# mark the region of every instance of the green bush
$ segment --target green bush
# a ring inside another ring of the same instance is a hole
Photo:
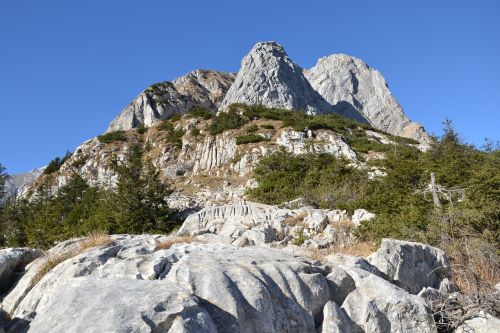
[[[43,174],[51,174],[58,171],[63,164],[72,156],[72,153],[68,151],[63,158],[57,157],[50,161],[50,162],[44,170]]]
[[[271,124],[263,124],[259,126],[262,128],[265,129],[275,129],[275,127]]]
[[[251,133],[247,134],[241,135],[236,138],[236,144],[238,145],[251,143],[255,143],[264,141],[268,141],[268,139],[258,134]]]
[[[110,143],[118,141],[126,141],[127,139],[126,135],[124,131],[113,131],[115,132],[111,132],[100,135],[98,137],[99,142],[104,143]]]
[[[201,118],[206,120],[211,119],[213,118],[214,114],[205,108],[198,106],[193,106],[187,114],[188,117],[193,118]]]
[[[199,129],[195,127],[196,128],[191,129],[190,134],[195,137],[198,137],[200,135],[200,131]]]
[[[259,127],[257,125],[253,124],[254,125],[251,125],[245,128],[245,132],[250,133],[254,133],[258,131]]]
[[[173,123],[177,121],[181,120],[182,116],[181,114],[177,113],[173,115],[169,118],[169,120],[172,124]]]
[[[231,111],[227,112],[222,112],[217,116],[213,119],[208,129],[211,135],[216,135],[228,130],[240,128],[248,122],[248,120],[241,116],[237,112]]]
[[[140,126],[136,128],[137,132],[142,135],[143,134],[147,132],[148,128],[148,127],[143,124],[140,124]]]

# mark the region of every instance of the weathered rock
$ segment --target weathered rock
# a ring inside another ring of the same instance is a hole
[[[229,89],[221,105],[221,109],[225,109],[233,103],[243,103],[253,105],[260,104],[269,107],[303,110],[311,114],[327,113],[331,110],[331,106],[313,89],[303,74],[303,70],[289,58],[282,46],[274,42],[262,42],[256,44],[249,53],[243,58],[240,69],[232,85]]]
[[[52,295],[49,301],[41,304],[37,309],[37,314],[29,326],[29,332],[71,332],[75,333],[84,332],[203,332],[217,333],[217,330],[211,318],[205,310],[199,306],[197,299],[176,285],[168,285],[161,281],[151,281],[122,278],[111,279],[90,277],[80,277],[64,281]]]
[[[364,270],[353,268],[345,270],[355,282],[356,289],[349,294],[342,305],[342,307],[353,321],[366,332],[395,333],[395,332],[408,333],[416,333],[437,332],[432,315],[427,308],[424,300],[417,296],[412,295],[381,278]]]
[[[500,319],[497,318],[488,314],[483,314],[479,316],[472,319],[467,320],[460,326],[455,330],[455,333],[496,333],[500,332]]]
[[[79,241],[64,242],[49,251],[48,257],[40,258],[33,263],[27,273],[2,304],[3,308],[13,315],[13,324],[29,323],[28,332],[47,331],[47,327],[53,327],[52,332],[79,332],[92,327],[97,331],[138,331],[168,329],[172,332],[214,332],[212,322],[218,332],[314,332],[316,326],[321,324],[323,308],[329,297],[329,290],[324,267],[302,258],[287,254],[277,249],[253,247],[240,248],[221,244],[175,244],[169,249],[163,250],[158,246],[166,237],[148,235],[134,236],[112,236],[113,243],[89,249],[63,261],[53,268],[38,281],[34,280],[36,273],[44,264],[47,258],[54,258],[75,248]]]
[[[323,321],[321,329],[321,333],[364,333],[347,315],[343,309],[342,309],[334,302],[329,301],[325,306],[323,312]]]
[[[326,278],[330,288],[330,299],[337,303],[338,305],[342,305],[342,304],[349,293],[351,293],[356,287],[353,279],[342,269],[337,266],[333,268],[331,273],[326,276]]]
[[[4,249],[0,249],[0,294],[8,290],[13,284],[17,278],[17,274],[24,271],[26,265],[37,258],[44,254],[42,251],[36,249],[26,248],[8,248]]]
[[[449,260],[442,250],[424,244],[390,239],[383,239],[379,250],[368,257],[368,261],[382,272],[387,275],[388,279],[409,292],[413,294],[417,294],[425,287],[431,287],[439,290],[442,280],[450,275]]]
[[[314,67],[304,73],[314,89],[332,105],[335,111],[351,118],[359,120],[360,116],[365,119],[374,127],[395,135],[409,137],[422,142],[429,142],[429,137],[420,125],[410,121],[404,113],[401,107],[391,93],[385,80],[381,74],[359,59],[343,54],[336,54],[321,58]]]
[[[359,226],[362,223],[360,222],[368,221],[374,218],[375,218],[376,215],[364,209],[356,209],[354,212],[354,213],[351,220],[355,227]]]
[[[275,143],[285,148],[287,151],[296,155],[309,153],[313,153],[322,154],[320,153],[330,154],[336,157],[342,157],[353,161],[356,157],[356,153],[351,149],[347,143],[345,143],[340,135],[331,131],[327,131],[321,130],[316,132],[316,137],[313,139],[306,138],[306,133],[290,130],[283,130]]]

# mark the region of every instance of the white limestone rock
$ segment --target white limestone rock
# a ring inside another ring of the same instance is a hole
[[[419,243],[403,241],[391,239],[383,239],[379,250],[369,256],[367,260],[387,276],[389,280],[412,294],[418,294],[425,287],[430,287],[438,289],[445,278],[449,277],[450,273],[449,260],[443,250],[434,247]]]
[[[37,308],[37,313],[34,319],[30,324],[28,332],[75,333],[100,332],[115,332],[119,333],[134,332],[197,332],[216,333],[217,329],[211,318],[205,310],[199,306],[197,299],[176,285],[169,285],[157,280],[152,281],[124,278],[111,279],[90,277],[78,277],[63,282],[51,296],[50,300]]]
[[[352,320],[366,332],[391,333],[433,333],[437,332],[432,315],[426,305],[424,300],[417,296],[412,295],[383,279],[360,269],[353,268],[345,270],[355,282],[356,289],[348,295],[342,305],[342,308]]]
[[[325,306],[323,310],[323,321],[321,329],[321,333],[364,333],[349,317],[344,310],[339,307],[335,302],[329,301]]]
[[[220,109],[224,110],[233,103],[243,103],[253,105],[259,104],[263,106],[307,111],[308,114],[328,113],[331,107],[311,86],[303,74],[303,70],[289,58],[282,46],[275,42],[261,42],[256,44],[248,54],[243,58],[240,69],[232,85],[227,92]]]
[[[316,131],[316,137],[312,139],[306,137],[306,133],[292,130],[284,130],[276,140],[276,144],[285,148],[287,151],[296,155],[311,153],[323,154],[322,153],[330,154],[336,157],[342,157],[351,160],[356,159],[356,154],[342,138],[340,135],[331,131],[322,130]]]
[[[25,248],[7,248],[3,249],[0,249],[0,294],[8,290],[14,283],[17,277],[17,275],[23,272],[25,268],[30,262],[43,255],[43,252],[37,249]]]
[[[421,126],[410,121],[390,91],[386,82],[380,72],[371,68],[361,60],[344,54],[336,54],[320,58],[314,67],[304,72],[312,87],[334,107],[335,111],[354,119],[360,114],[374,127],[387,132],[391,134],[413,138],[421,142],[429,142],[429,137]]]
[[[356,209],[354,212],[351,220],[354,225],[354,226],[358,227],[362,222],[371,220],[371,219],[375,218],[376,215],[364,209]]]

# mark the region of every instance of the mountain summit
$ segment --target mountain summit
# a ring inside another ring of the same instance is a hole
[[[313,68],[305,70],[291,60],[282,46],[275,42],[258,42],[242,60],[240,70],[235,74],[206,70],[196,70],[171,82],[164,82],[152,85],[141,93],[112,121],[107,131],[127,130],[144,125],[148,126],[177,114],[184,114],[194,106],[201,106],[215,112],[224,110],[233,103],[240,103],[287,109],[300,110],[312,115],[337,113],[345,117],[369,124],[374,127],[392,134],[414,139],[428,144],[429,138],[422,126],[411,121],[405,114],[395,98],[391,93],[385,80],[380,72],[371,68],[361,60],[344,54],[336,54],[321,58]]]

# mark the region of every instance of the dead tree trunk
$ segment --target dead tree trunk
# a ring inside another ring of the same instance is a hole
[[[431,191],[435,208],[438,209],[439,209],[442,207],[439,199],[438,191],[436,185],[435,177],[435,173],[433,172],[431,172]]]

